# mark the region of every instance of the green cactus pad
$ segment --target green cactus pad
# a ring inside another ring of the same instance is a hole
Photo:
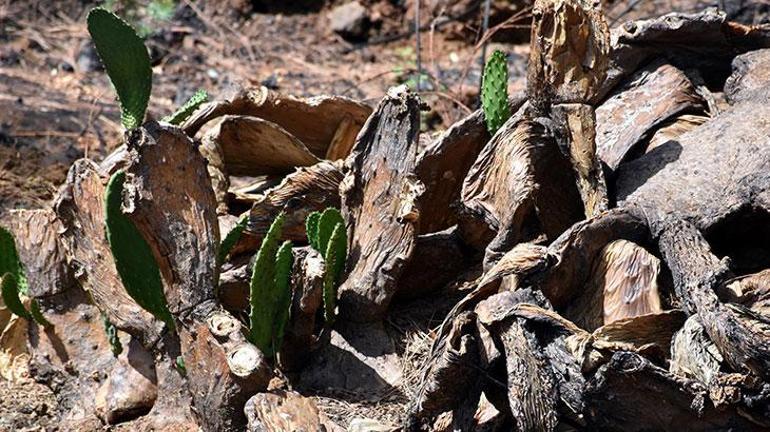
[[[0,279],[0,288],[2,292],[2,299],[7,308],[14,314],[20,317],[30,320],[32,319],[31,315],[24,307],[19,297],[19,286],[14,275],[10,273],[5,273]]]
[[[131,26],[111,12],[101,8],[94,8],[89,13],[87,19],[88,30],[107,73],[117,93],[121,107],[121,119],[124,126],[128,129],[133,129],[142,123],[149,100],[152,84],[152,72],[148,52],[142,40]]]
[[[291,305],[291,294],[290,281],[293,258],[292,249],[292,243],[289,241],[285,241],[278,250],[275,263],[275,277],[276,301],[274,325],[273,348],[273,352],[279,352],[282,343],[286,325],[289,318],[289,312]]]
[[[149,246],[132,222],[121,210],[122,193],[125,176],[124,171],[118,171],[111,177],[106,190],[105,209],[106,234],[112,253],[116,268],[127,292],[140,306],[167,324],[170,328],[174,328],[173,320],[167,306],[159,269]]]
[[[202,104],[208,100],[208,93],[202,89],[198,89],[190,98],[190,99],[172,114],[164,118],[163,121],[174,125],[178,125],[184,122]]]
[[[9,231],[0,226],[0,276],[9,273],[13,276],[16,284],[20,293],[26,294],[28,285],[23,266],[18,254],[13,235]]]
[[[333,322],[336,305],[337,289],[337,285],[344,269],[344,266],[347,255],[347,240],[346,229],[343,223],[337,223],[328,242],[324,258],[326,269],[325,269],[323,290],[324,312],[325,321],[329,323]]]
[[[237,242],[240,238],[248,223],[250,215],[246,214],[241,217],[237,223],[226,235],[220,244],[218,256],[218,263],[221,265],[226,260],[228,255]]]
[[[319,250],[318,241],[318,225],[321,217],[321,213],[316,211],[311,213],[306,220],[306,231],[308,242],[313,249]]]
[[[333,232],[338,223],[344,225],[344,220],[339,210],[335,208],[327,208],[321,215],[318,224],[317,233],[318,241],[317,239],[318,247],[317,249],[320,253],[325,254],[329,240]]]
[[[53,326],[43,315],[38,302],[36,299],[32,299],[30,307],[30,314],[34,321],[40,325],[47,328]]]
[[[284,213],[280,213],[273,222],[263,240],[255,260],[250,286],[250,324],[249,339],[268,357],[273,357],[273,334],[276,306],[276,255],[279,248],[278,242],[281,236],[284,219]]]
[[[485,65],[482,86],[482,105],[488,130],[492,135],[510,118],[510,110],[508,104],[507,84],[508,80],[507,60],[504,54],[497,49],[491,56]]]

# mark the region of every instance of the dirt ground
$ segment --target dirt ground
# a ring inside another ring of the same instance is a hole
[[[175,0],[169,17],[158,17],[149,12],[151,1],[24,1],[0,0],[0,215],[11,208],[33,208],[46,205],[64,179],[71,163],[81,157],[101,158],[120,143],[122,130],[117,103],[89,40],[84,17],[90,7],[104,3],[114,4],[119,15],[134,17],[134,23],[148,29],[147,43],[153,58],[154,83],[149,115],[158,118],[170,113],[198,88],[204,88],[214,97],[231,86],[266,86],[301,97],[328,93],[344,95],[375,104],[390,86],[402,83],[416,84],[416,38],[411,34],[413,1],[365,1],[373,22],[367,42],[350,43],[329,29],[328,15],[333,5],[345,2],[309,2],[314,6],[287,11],[266,6],[268,2]],[[429,133],[439,130],[475,109],[480,71],[479,59],[480,17],[478,12],[429,30],[440,14],[426,13],[422,35],[422,96],[432,109],[424,117],[423,129]],[[0,379],[0,431],[56,430],[56,399],[49,389],[26,379],[14,384]],[[645,2],[620,0],[606,4],[608,22],[617,26],[626,20],[662,14],[672,10],[691,11],[710,6],[724,6],[735,18],[748,23],[766,22],[770,4],[764,1],[649,0]],[[509,54],[510,92],[523,90],[527,51],[526,39],[530,19],[527,2],[504,2],[491,24],[503,24],[488,50],[500,47]],[[393,314],[390,326],[400,340],[406,380],[415,379],[416,365],[410,368],[430,347],[431,332],[440,322],[441,312],[413,305]],[[318,395],[319,406],[333,419],[347,425],[352,410],[395,423],[399,408],[408,395],[403,392],[386,399],[355,407],[341,399]],[[428,5],[442,4],[435,0]]]

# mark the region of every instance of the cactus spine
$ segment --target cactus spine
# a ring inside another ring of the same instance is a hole
[[[323,289],[324,311],[325,320],[329,325],[334,319],[334,313],[336,305],[337,285],[344,269],[344,265],[347,254],[347,236],[344,221],[339,210],[332,208],[327,208],[322,214],[317,212],[310,214],[306,220],[307,232],[310,245],[324,256],[325,268]]]
[[[137,127],[142,123],[149,100],[152,84],[152,72],[148,52],[142,40],[130,25],[112,13],[102,8],[94,8],[89,13],[87,19],[88,30],[92,38],[99,56],[112,83],[116,90],[121,107],[121,119],[125,128],[130,129]]]
[[[112,253],[116,268],[127,293],[143,308],[167,324],[170,328],[174,328],[174,323],[166,303],[159,268],[149,246],[132,222],[121,210],[122,192],[126,174],[122,171],[118,171],[113,175],[108,184],[105,194],[105,224],[106,234]]]
[[[491,56],[485,65],[483,79],[481,100],[488,131],[493,135],[505,122],[510,116],[510,110],[508,104],[508,96],[507,92],[508,74],[506,56],[497,49]]]
[[[291,242],[285,242],[279,247],[278,243],[281,236],[285,216],[282,212],[274,220],[263,240],[255,260],[250,287],[250,339],[266,356],[271,357],[279,350],[283,335],[283,331],[288,315],[289,304],[291,299],[289,283],[292,259]]]

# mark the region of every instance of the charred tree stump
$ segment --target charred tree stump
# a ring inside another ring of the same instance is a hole
[[[418,145],[420,101],[403,87],[391,89],[364,126],[346,163],[347,173],[340,187],[342,198],[342,212],[346,222],[350,243],[346,278],[340,287],[340,314],[348,320],[369,321],[382,319],[397,288],[397,283],[405,265],[412,255],[420,217],[417,201],[424,188],[414,173]]]
[[[271,372],[262,354],[252,345],[246,342],[242,324],[217,307],[214,288],[218,270],[216,260],[219,238],[215,198],[204,160],[192,141],[178,129],[151,123],[132,132],[128,139],[129,159],[123,199],[123,210],[132,220],[148,243],[159,266],[170,311],[174,318],[186,367],[194,414],[200,425],[207,430],[241,430],[247,422],[242,408],[250,395],[266,388]]]
[[[608,68],[608,55],[610,47],[609,30],[602,14],[600,4],[571,0],[537,0],[533,8],[533,21],[527,82],[527,93],[536,115],[551,116],[557,126],[559,142],[570,158],[584,205],[586,216],[590,217],[608,208],[607,190],[600,162],[596,153],[596,123],[594,107]]]

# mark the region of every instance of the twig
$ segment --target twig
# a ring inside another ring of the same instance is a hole
[[[416,91],[419,92],[421,88],[421,78],[422,72],[421,55],[420,20],[420,8],[421,4],[420,0],[416,0],[415,14],[414,25],[416,40],[416,67],[417,71],[416,84]]]
[[[621,11],[619,15],[617,17],[613,18],[609,25],[611,27],[621,18],[625,15],[633,10],[641,1],[642,0],[632,0],[623,11]]]
[[[458,94],[462,94],[464,83],[475,55],[485,42],[491,38],[494,34],[503,29],[518,27],[512,24],[523,18],[527,18],[531,17],[530,12],[532,8],[527,8],[523,9],[501,23],[497,25],[488,31],[475,46],[464,68],[460,78],[460,85],[458,90]],[[527,28],[530,26],[521,26]]]
[[[464,103],[454,96],[447,92],[435,91],[425,91],[420,94],[427,95],[433,95],[437,96],[442,97],[449,100],[458,106],[462,110],[467,114],[470,114],[474,111],[464,104]]]
[[[412,36],[415,30],[410,29],[409,31],[376,37],[371,39],[366,42],[354,44],[341,52],[345,54],[370,46],[384,44],[402,39],[408,38]],[[455,16],[448,16],[445,20],[435,24],[435,29],[439,29],[448,23],[461,20],[471,15],[475,11],[475,7]],[[427,24],[420,27],[420,31],[426,31],[430,29],[431,24]]]
[[[485,35],[487,33],[489,24],[490,6],[490,0],[485,0],[484,7],[482,25],[482,35]],[[482,72],[485,66],[487,50],[487,40],[485,39],[482,46],[481,63]],[[479,78],[479,104],[480,102],[481,89],[483,84],[483,72]]]

